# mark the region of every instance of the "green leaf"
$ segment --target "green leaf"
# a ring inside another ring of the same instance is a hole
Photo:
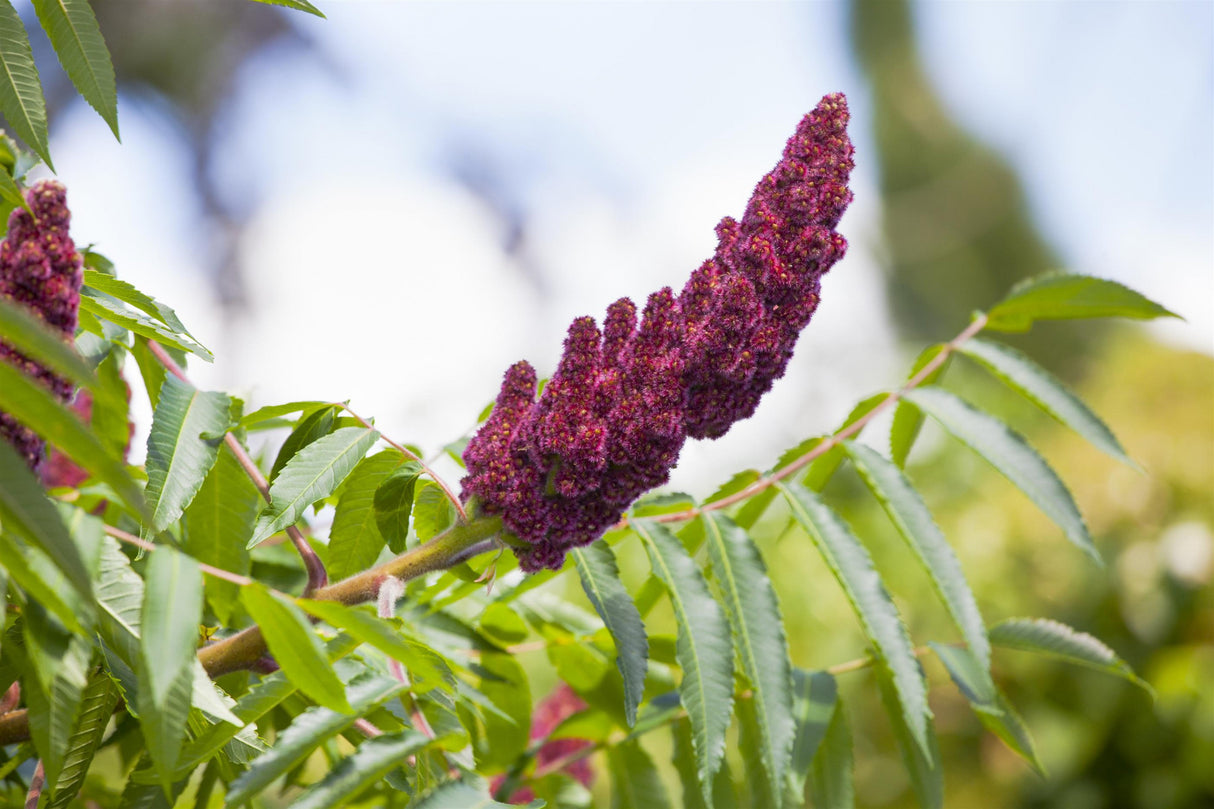
[[[373,500],[376,525],[391,551],[395,554],[401,553],[405,550],[414,498],[415,485],[421,472],[421,466],[415,462],[407,462],[384,479],[375,492]]]
[[[624,688],[626,721],[630,728],[635,725],[637,708],[643,698],[644,685],[648,662],[648,640],[643,622],[635,604],[620,579],[614,554],[605,543],[597,542],[569,552],[574,559],[585,594],[611,635],[617,650],[616,664],[622,676]]]
[[[1008,295],[988,312],[985,328],[999,331],[1016,332],[1027,331],[1037,320],[1119,317],[1135,319],[1150,319],[1179,316],[1136,292],[1114,281],[1089,276],[1061,273],[1050,273],[1031,278],[1015,286]]]
[[[7,363],[0,362],[0,409],[32,428],[48,441],[66,454],[78,465],[103,482],[108,484],[135,511],[143,511],[143,493],[130,477],[121,461],[113,457],[81,421],[49,392]]]
[[[416,487],[413,514],[414,530],[419,541],[426,542],[444,531],[454,522],[455,512],[451,503],[441,488],[432,482],[426,481]]]
[[[330,577],[337,581],[367,569],[373,565],[386,545],[377,525],[374,498],[377,489],[385,477],[404,462],[404,458],[397,450],[388,449],[365,458],[358,463],[342,487],[330,533],[326,562]]]
[[[203,392],[173,376],[168,376],[162,386],[148,438],[146,467],[148,476],[146,495],[151,513],[150,532],[155,536],[177,520],[196,495],[217,459],[222,437],[227,428],[231,399],[225,394],[217,392]]]
[[[1057,378],[1019,352],[1005,345],[973,338],[958,349],[979,362],[1012,388],[1018,391],[1063,424],[1071,428],[1103,452],[1132,467],[1138,467],[1128,456],[1109,428],[1073,393]]]
[[[363,742],[353,755],[343,760],[319,782],[310,788],[292,804],[292,809],[328,809],[347,806],[352,799],[401,765],[402,760],[425,747],[430,742],[426,737],[415,731],[407,729],[397,733],[380,736]]]
[[[814,807],[834,809],[850,809],[855,806],[853,775],[853,748],[851,734],[842,702],[837,700],[823,737],[814,756],[808,780],[808,790]]]
[[[113,66],[95,16],[87,0],[32,0],[38,17],[65,71],[79,92],[107,123],[117,139],[119,135],[117,115],[117,90]]]
[[[270,5],[276,5],[298,10],[323,18],[326,16],[316,8],[312,3],[307,0],[253,0],[257,2]]]
[[[703,521],[713,578],[718,583],[743,673],[751,687],[756,726],[761,744],[761,759],[772,789],[769,804],[778,807],[782,799],[782,787],[795,735],[791,666],[780,608],[763,559],[746,531],[719,512],[709,512]]]
[[[80,711],[76,724],[68,741],[60,774],[50,791],[51,797],[45,809],[61,809],[69,804],[76,796],[83,783],[89,767],[118,701],[118,692],[112,681],[104,671],[98,670],[90,679],[84,692]]]
[[[271,421],[290,414],[323,406],[325,402],[313,400],[299,401],[277,405],[264,406],[245,416],[240,420],[239,425],[242,429],[247,429],[267,421]]]
[[[904,467],[911,450],[922,428],[924,417],[919,409],[902,398],[896,406],[890,432],[890,441],[891,457],[897,466]],[[945,348],[945,344],[937,344],[924,349],[915,362],[907,379],[913,379],[930,362],[938,356]],[[951,354],[937,368],[922,379],[919,386],[932,385],[939,381],[951,362]]]
[[[404,685],[392,678],[368,672],[360,675],[349,684],[349,712],[337,712],[325,707],[312,707],[299,714],[286,729],[281,732],[274,746],[254,760],[249,769],[233,782],[227,796],[227,805],[239,804],[258,794],[280,777],[300,764],[315,750],[325,742],[351,726],[357,718],[407,690]]]
[[[130,305],[155,319],[175,333],[194,340],[193,336],[182,323],[174,310],[139,290],[131,284],[109,273],[86,267],[83,274],[83,284],[93,289],[102,292]],[[94,261],[101,257],[94,254],[90,254]]]
[[[133,427],[130,418],[130,390],[123,375],[123,352],[115,350],[107,354],[97,367],[98,390],[92,397],[89,423],[94,432],[112,455],[125,457],[132,438]]]
[[[497,653],[486,653],[481,655],[479,663],[474,669],[481,677],[474,685],[492,704],[496,711],[486,711],[483,716],[484,735],[474,737],[474,751],[479,771],[491,771],[511,767],[529,744],[532,703],[530,688],[526,672],[514,656]]]
[[[247,574],[250,569],[250,556],[246,546],[261,506],[261,495],[248,477],[229,447],[221,446],[217,460],[185,512],[185,531],[183,549],[201,562],[240,574]],[[206,582],[206,597],[211,609],[222,624],[227,625],[235,611],[239,596],[237,584],[210,576]]]
[[[887,514],[929,575],[934,586],[969,646],[976,654],[989,679],[990,647],[985,628],[976,600],[958,560],[933,518],[922,498],[902,471],[894,464],[867,446],[849,441],[844,445],[863,480],[884,508]]]
[[[303,613],[293,604],[280,599],[271,593],[265,586],[257,582],[241,588],[241,600],[253,620],[260,628],[270,652],[283,671],[309,698],[331,710],[348,714],[352,710],[341,683],[329,662],[323,646]]]
[[[1068,539],[1100,564],[1101,560],[1070,492],[1050,467],[1021,436],[999,420],[978,410],[948,391],[931,387],[918,389],[907,394],[907,398],[933,417],[947,430],[989,462],[1019,488],[1049,517],[1063,529]]]
[[[859,617],[879,665],[890,672],[906,723],[921,746],[927,748],[931,713],[927,700],[926,685],[904,624],[867,551],[843,520],[813,493],[796,483],[785,482],[780,484],[795,517],[813,540]]]
[[[803,795],[806,783],[817,752],[825,737],[838,702],[837,685],[834,677],[826,671],[806,671],[802,669],[793,669],[793,685],[794,701],[792,715],[795,725],[795,736],[788,777],[795,795]]]
[[[114,324],[150,340],[154,340],[167,348],[171,348],[198,356],[208,362],[213,362],[213,353],[194,340],[175,333],[158,322],[139,312],[128,309],[103,293],[86,286],[81,289],[80,302],[80,310],[97,318]]]
[[[30,736],[42,761],[48,782],[57,781],[64,763],[74,728],[82,706],[88,658],[87,646],[75,638],[71,646],[76,653],[64,656],[61,663],[72,671],[72,676],[55,676],[47,686],[34,677],[27,677],[23,684],[22,693],[27,709]],[[30,635],[26,633],[28,650]]]
[[[636,741],[627,741],[608,748],[608,765],[612,783],[612,809],[667,809],[671,804],[661,777],[653,761]]]
[[[4,170],[0,170],[0,201],[2,205],[0,209],[6,221],[10,212],[19,207],[32,212],[21,188],[9,173]],[[0,69],[3,69],[3,61],[0,59]]]
[[[1135,674],[1128,664],[1103,642],[1089,634],[1078,631],[1062,623],[1047,619],[1009,619],[993,626],[989,632],[992,643],[1002,647],[1037,653],[1058,658],[1074,664],[1086,666],[1125,679],[1154,695],[1152,687]]]
[[[337,408],[333,405],[326,404],[303,417],[284,442],[277,455],[271,469],[269,480],[271,484],[290,460],[304,447],[333,432],[335,427]]]
[[[306,446],[288,462],[270,488],[271,502],[260,518],[248,546],[252,548],[270,536],[294,524],[311,504],[332,494],[379,437],[378,431],[355,427],[340,429]]]
[[[836,445],[811,463],[804,479],[804,485],[814,491],[822,491],[840,465],[844,457],[844,451],[840,445]],[[849,427],[857,421],[867,415],[888,398],[888,394],[880,393],[869,397],[855,406],[847,418],[835,431],[836,435]]]
[[[492,799],[483,787],[477,788],[464,781],[449,781],[439,786],[409,809],[510,809],[514,805],[499,802]],[[526,805],[531,809],[542,809],[545,805],[543,801],[534,801]]]
[[[1045,776],[1044,766],[1038,757],[1029,731],[1005,697],[990,680],[988,672],[982,668],[970,650],[963,648],[931,642],[930,646],[944,665],[954,683],[966,698],[984,726],[998,737],[1014,752],[1026,759],[1040,775]]]
[[[930,721],[926,726],[926,746],[916,737],[912,728],[908,727],[894,684],[888,671],[878,667],[875,674],[881,697],[891,724],[919,806],[925,809],[941,809],[944,804],[943,770],[935,731]]]
[[[684,809],[736,809],[737,803],[728,762],[724,760],[714,779],[712,789],[712,801],[707,803],[699,782],[690,722],[684,717],[669,721],[672,730],[674,749],[672,755],[672,761],[678,774],[682,789],[681,804]],[[640,734],[634,732],[634,737]]]
[[[22,538],[31,545],[40,549],[52,560],[82,598],[89,599],[92,593],[91,577],[77,545],[64,525],[57,510],[45,494],[39,482],[27,468],[22,458],[4,441],[0,441],[0,530]]]
[[[374,615],[360,607],[353,607],[332,601],[319,601],[300,599],[295,603],[310,614],[349,634],[353,637],[378,649],[404,665],[410,676],[413,690],[419,693],[425,693],[435,686],[448,682],[453,676],[447,665],[436,653],[417,641],[403,634],[389,622]]]
[[[0,111],[19,137],[54,170],[49,154],[45,103],[27,32],[18,14],[9,0],[0,0]]]
[[[202,613],[203,584],[201,571],[196,560],[165,546],[150,555],[146,572],[146,584],[141,615],[141,652],[138,670],[138,702],[148,753],[166,793],[172,788],[174,770],[185,739],[192,686],[194,677],[193,668]]]
[[[72,346],[25,307],[17,304],[6,296],[0,295],[0,334],[7,345],[73,382],[76,386],[97,390],[98,382],[88,364]],[[0,178],[8,176],[0,170]]]
[[[691,722],[699,779],[706,801],[711,799],[711,786],[724,754],[726,732],[730,723],[733,701],[734,652],[724,611],[711,595],[702,574],[679,540],[662,524],[642,519],[632,521],[632,527],[645,543],[654,571],[668,591],[677,624],[676,655],[684,674],[679,687],[680,698]]]

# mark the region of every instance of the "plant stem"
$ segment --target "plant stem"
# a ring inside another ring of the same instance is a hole
[[[322,561],[296,526],[292,525],[286,528],[286,533],[291,540],[302,560],[307,573],[307,584],[304,591],[305,597],[328,584],[328,576]],[[268,482],[255,463],[231,432],[225,435],[225,442],[267,503],[272,501]],[[189,379],[168,353],[157,342],[149,340],[148,345],[150,351],[167,370],[183,382],[189,383]]]

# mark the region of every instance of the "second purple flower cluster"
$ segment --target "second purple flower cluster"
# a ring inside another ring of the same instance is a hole
[[[847,185],[854,151],[846,132],[848,113],[845,97],[833,93],[802,120],[775,168],[760,181],[740,222],[727,217],[717,227],[719,243],[714,255],[696,270],[678,296],[668,287],[650,295],[638,324],[635,304],[626,297],[609,306],[601,332],[593,318],[581,317],[571,324],[557,371],[537,400],[537,373],[524,361],[508,369],[492,414],[463,453],[469,474],[462,480],[464,499],[476,498],[483,513],[500,515],[507,529],[523,541],[514,548],[523,570],[558,569],[569,549],[590,543],[615,522],[640,494],[666,482],[686,438],[716,438],[753,413],[761,397],[784,372],[798,336],[818,306],[820,276],[845,254],[846,240],[834,230],[852,197]]]

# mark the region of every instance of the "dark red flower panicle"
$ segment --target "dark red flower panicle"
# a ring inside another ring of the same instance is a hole
[[[483,512],[502,516],[506,528],[523,542],[514,548],[523,570],[558,569],[569,549],[590,543],[617,520],[639,495],[666,482],[685,439],[722,436],[733,423],[751,416],[763,394],[783,375],[799,335],[818,305],[820,276],[845,254],[846,240],[834,230],[852,197],[847,184],[854,152],[846,133],[849,112],[842,94],[828,95],[802,120],[775,168],[759,182],[740,222],[727,217],[717,226],[718,244],[715,254],[695,271],[679,295],[666,288],[650,296],[638,327],[635,304],[624,298],[609,307],[601,334],[592,317],[578,318],[571,326],[557,371],[537,401],[535,371],[524,362],[509,369],[492,415],[463,453],[469,474],[462,480],[465,499],[476,497]]]
[[[75,334],[82,277],[82,261],[69,234],[70,215],[66,203],[66,191],[59,182],[43,181],[28,190],[25,197],[33,214],[19,207],[11,213],[6,236],[0,244],[0,295],[23,305],[69,341]],[[64,402],[70,401],[74,393],[73,385],[0,341],[0,361],[6,361],[42,384]],[[0,436],[11,443],[34,470],[39,469],[45,454],[44,440],[8,414],[0,412]]]

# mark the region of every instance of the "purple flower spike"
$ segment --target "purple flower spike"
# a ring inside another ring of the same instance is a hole
[[[714,256],[697,269],[677,297],[668,287],[650,296],[638,327],[635,305],[625,297],[609,307],[601,335],[592,318],[580,318],[572,323],[558,370],[536,403],[534,372],[524,362],[510,368],[491,417],[465,449],[464,498],[476,496],[484,513],[500,514],[507,529],[523,541],[514,549],[525,571],[562,567],[567,550],[590,543],[615,522],[641,493],[666,482],[686,438],[715,438],[755,411],[761,397],[785,371],[798,337],[819,304],[819,277],[846,253],[846,241],[834,229],[852,197],[847,185],[854,152],[845,132],[849,114],[842,94],[826,96],[802,121],[775,168],[759,182],[740,222],[727,217],[717,226],[718,246]]]
[[[70,214],[66,205],[66,191],[59,182],[43,181],[26,191],[26,200],[34,215],[20,207],[11,213],[6,236],[0,244],[0,295],[23,305],[68,341],[75,335],[82,277],[81,259],[69,234]],[[9,441],[32,469],[37,470],[45,455],[45,444],[39,436],[8,414],[0,412],[0,436]],[[0,358],[42,384],[64,402],[72,398],[74,389],[69,381],[52,373],[5,344],[0,343]]]

